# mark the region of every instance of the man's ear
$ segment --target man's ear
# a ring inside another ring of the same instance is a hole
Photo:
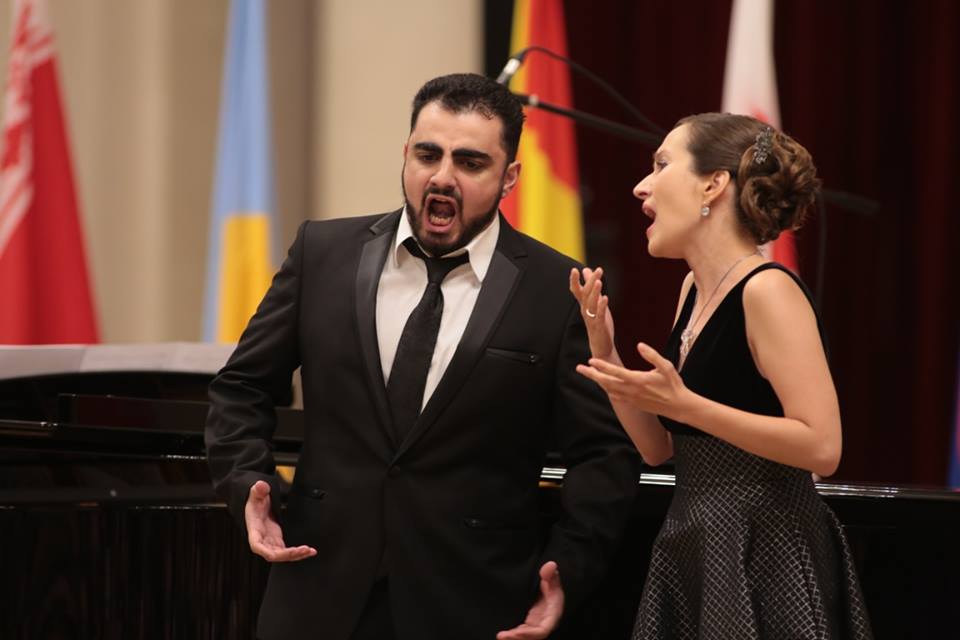
[[[725,170],[719,170],[713,172],[707,177],[703,195],[704,203],[708,204],[714,201],[723,194],[730,182],[731,176],[729,172]]]
[[[501,196],[501,198],[506,197],[513,189],[516,185],[521,171],[521,165],[519,161],[514,161],[506,168]]]

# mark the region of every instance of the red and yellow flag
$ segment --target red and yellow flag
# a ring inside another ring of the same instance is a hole
[[[513,226],[574,259],[584,261],[585,255],[574,122],[562,116],[532,108],[527,110],[527,120],[518,153],[518,159],[522,164],[521,179],[511,195],[502,202],[501,210]],[[530,46],[542,46],[562,56],[567,56],[565,22],[561,0],[516,0],[512,28],[511,51],[516,52]],[[512,80],[511,89],[518,93],[538,96],[544,101],[566,108],[572,108],[572,92],[568,68],[560,62],[537,52],[532,52]]]

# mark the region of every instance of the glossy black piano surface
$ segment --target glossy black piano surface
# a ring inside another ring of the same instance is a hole
[[[47,375],[0,382],[0,638],[178,638],[250,638],[267,573],[267,564],[249,553],[238,529],[210,487],[203,455],[202,428],[206,413],[205,388],[209,375],[153,373]],[[877,638],[960,638],[954,607],[960,598],[960,493],[934,488],[822,483],[819,490],[841,519],[854,552]],[[672,475],[645,473],[627,538],[604,589],[572,620],[563,638],[627,638],[642,586],[647,555],[672,494]],[[295,466],[302,429],[300,412],[282,409],[275,444],[278,463]],[[547,527],[556,514],[563,471],[559,461],[542,475],[542,523]]]

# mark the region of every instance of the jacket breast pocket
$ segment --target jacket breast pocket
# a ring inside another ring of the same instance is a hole
[[[489,347],[486,351],[488,354],[513,361],[530,365],[538,365],[541,361],[541,357],[537,354],[529,352],[511,350]]]

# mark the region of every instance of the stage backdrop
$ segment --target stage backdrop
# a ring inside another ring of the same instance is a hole
[[[82,0],[47,0],[57,48],[61,96],[87,244],[87,257],[102,343],[200,340],[202,333],[202,309],[228,7],[228,0]],[[482,0],[323,0],[284,0],[266,3],[266,22],[277,215],[281,251],[285,252],[302,220],[385,211],[402,205],[399,175],[412,95],[425,80],[445,72],[482,70]],[[12,0],[0,0],[0,71],[7,68]]]
[[[960,91],[956,80],[960,75],[960,3],[938,0],[911,3],[864,0],[777,0],[775,11],[775,57],[783,128],[804,143],[814,156],[826,187],[863,195],[881,203],[877,214],[868,218],[828,205],[822,308],[844,420],[844,456],[837,478],[941,484],[946,474],[960,332],[960,268],[956,260],[960,218],[950,186],[960,168]],[[570,56],[617,87],[650,118],[667,128],[684,115],[720,108],[731,2],[616,0],[602,3],[565,2]],[[670,327],[685,266],[677,262],[655,261],[646,254],[644,230],[648,223],[630,189],[650,168],[650,149],[577,127],[589,263],[608,267],[621,353],[635,353],[632,344],[641,339],[662,345]],[[496,75],[507,56],[502,14],[509,16],[509,2],[487,2],[487,72]],[[588,81],[574,74],[574,107],[629,123],[631,118]],[[801,274],[813,288],[818,280],[818,240],[824,220],[813,219],[798,235]]]

